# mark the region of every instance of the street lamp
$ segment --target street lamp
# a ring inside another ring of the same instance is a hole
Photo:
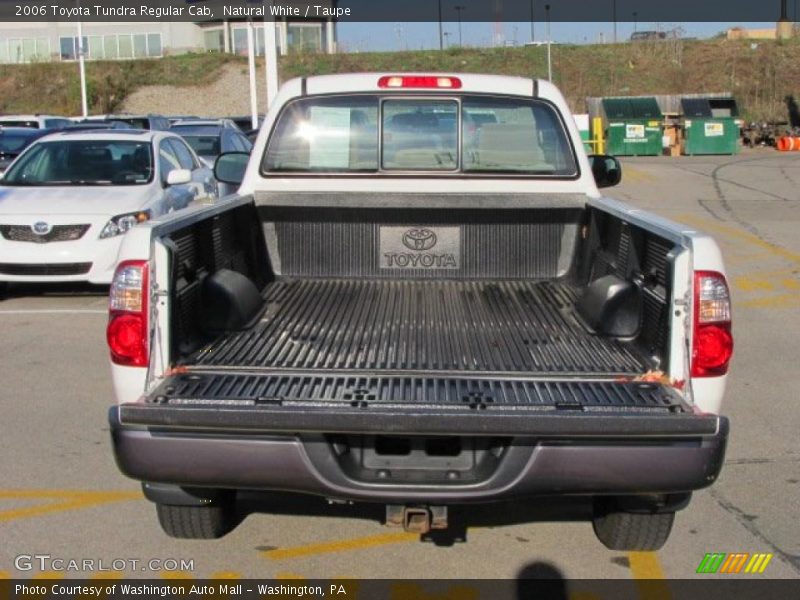
[[[548,79],[548,81],[552,81],[552,72],[551,49],[550,17],[549,10],[550,12],[550,4],[545,4],[546,22],[547,53]]]
[[[465,10],[465,6],[457,5],[453,7],[457,11],[458,19],[458,29],[459,43],[459,47],[462,47],[462,37],[461,14],[461,10]]]
[[[77,23],[77,31],[78,35],[76,48],[78,57],[79,69],[81,100],[81,111],[84,118],[88,116],[87,88],[85,66],[85,52],[82,25],[82,21],[79,19]],[[76,4],[80,10],[80,0],[78,0]]]
[[[449,37],[451,34],[450,32],[445,32],[447,31],[443,32],[444,40],[444,47],[448,47],[448,43]]]
[[[530,40],[532,44],[535,40],[534,21],[534,0],[530,0]]]
[[[612,0],[612,10],[613,32],[613,43],[616,44],[617,42],[617,19],[616,4],[616,0]]]
[[[634,32],[637,32],[638,30],[638,23],[637,18],[638,14],[635,10],[632,14],[634,21]]]
[[[444,49],[443,35],[442,12],[441,0],[438,0],[438,17],[439,37],[440,51]]]

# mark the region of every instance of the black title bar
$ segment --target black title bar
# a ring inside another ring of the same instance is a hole
[[[446,21],[507,22],[627,22],[650,23],[713,22],[776,22],[783,17],[796,19],[792,0],[486,0],[332,0],[80,0],[0,0],[0,21],[105,21],[179,21],[196,22],[246,19],[265,20],[336,20],[346,22],[429,22]]]

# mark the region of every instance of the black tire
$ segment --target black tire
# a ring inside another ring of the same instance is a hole
[[[159,522],[164,532],[171,537],[185,539],[214,539],[221,538],[235,527],[234,507],[232,503],[225,502],[203,506],[182,506],[157,503],[156,508]]]
[[[594,532],[599,540],[609,549],[623,551],[652,551],[659,550],[666,543],[671,531],[675,516],[675,512],[647,513],[637,513],[617,511],[603,511],[595,514],[593,521]]]

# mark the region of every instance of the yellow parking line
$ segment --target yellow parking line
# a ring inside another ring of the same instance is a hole
[[[63,501],[0,511],[0,522],[7,521],[58,512],[85,508],[101,504],[138,499],[142,498],[142,494],[138,492],[118,491],[94,491],[90,492],[69,490],[5,490],[0,492],[0,499],[59,499]]]
[[[369,536],[358,538],[313,544],[288,548],[269,550],[262,553],[266,558],[273,560],[280,560],[298,558],[313,555],[356,550],[392,544],[411,542],[420,539],[418,534],[399,532]]]
[[[648,182],[653,181],[657,178],[649,172],[628,166],[623,166],[623,182]]]
[[[783,294],[744,301],[736,303],[736,308],[788,308],[800,305],[800,294],[797,293],[793,294]]]
[[[648,600],[671,600],[671,596],[664,572],[656,553],[654,552],[629,552],[628,557],[631,571],[636,582],[640,598],[645,598]]]
[[[678,220],[701,229],[719,233],[748,243],[762,248],[774,255],[796,263],[800,263],[800,254],[795,253],[778,246],[765,241],[752,234],[705,219],[688,214],[678,216]]]

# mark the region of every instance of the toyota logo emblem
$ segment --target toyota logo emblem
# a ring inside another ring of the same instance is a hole
[[[34,233],[38,235],[46,235],[51,231],[52,227],[48,223],[40,221],[33,224],[31,228]]]
[[[413,228],[405,232],[402,237],[402,241],[405,246],[411,250],[416,251],[424,251],[433,248],[437,242],[437,237],[435,233],[429,229],[419,228]]]

